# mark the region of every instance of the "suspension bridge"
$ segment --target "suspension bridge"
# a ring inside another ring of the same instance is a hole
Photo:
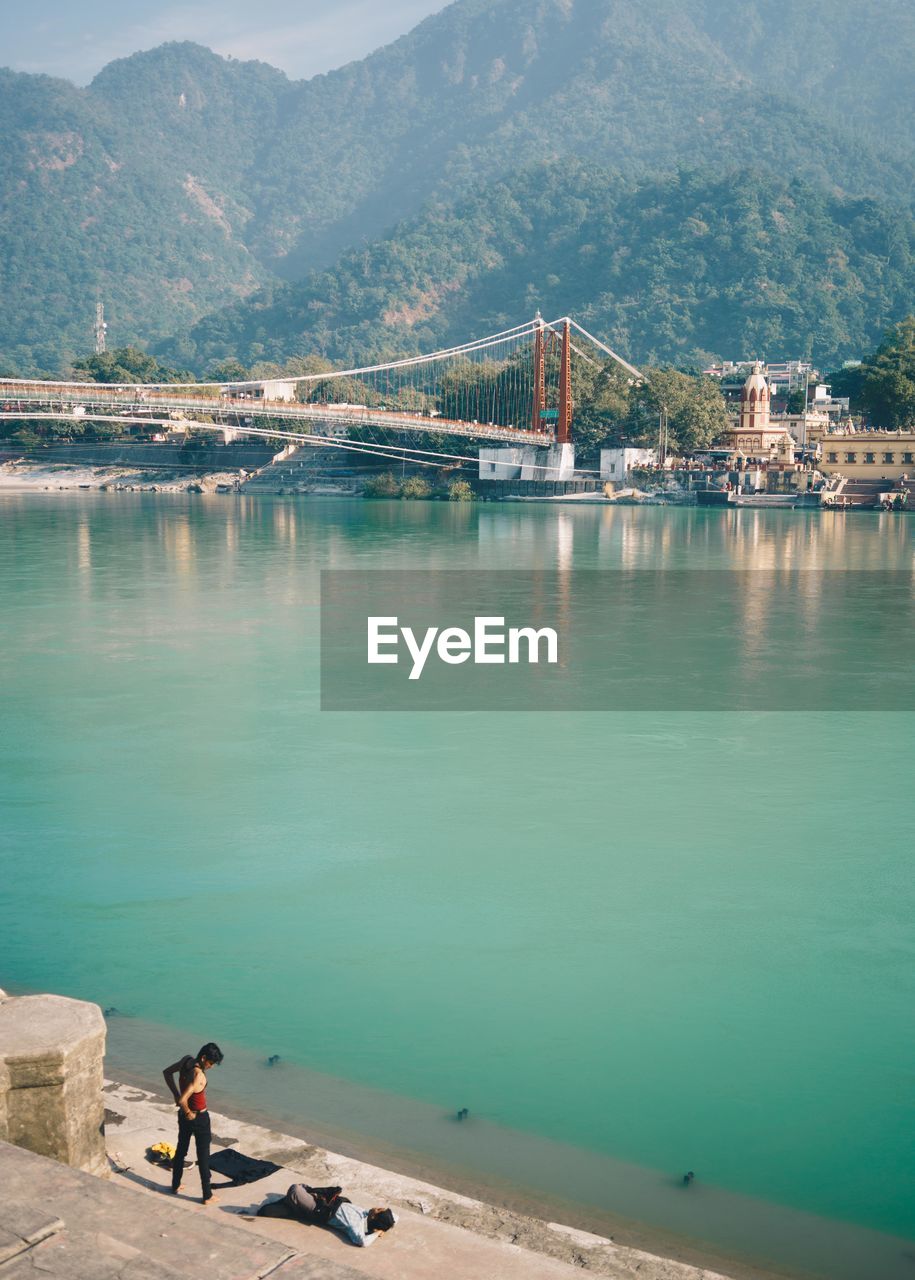
[[[569,316],[548,323],[538,314],[531,322],[434,352],[366,366],[228,382],[160,383],[100,383],[15,379],[0,379],[0,420],[120,424],[127,428],[213,431],[228,439],[246,435],[400,458],[406,454],[429,465],[447,466],[468,456],[448,451],[460,438],[480,445],[546,447],[572,443],[574,416],[573,359],[604,369],[611,360],[637,381],[641,372]]]

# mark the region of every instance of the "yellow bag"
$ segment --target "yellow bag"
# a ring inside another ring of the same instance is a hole
[[[146,1152],[146,1159],[152,1163],[166,1167],[170,1167],[176,1153],[176,1148],[167,1142],[158,1142],[149,1147]]]

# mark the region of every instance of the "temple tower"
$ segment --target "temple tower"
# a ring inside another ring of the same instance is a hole
[[[762,370],[762,363],[757,360],[741,391],[740,404],[740,419],[739,426],[741,431],[747,430],[768,431],[770,424],[770,406],[771,392]]]

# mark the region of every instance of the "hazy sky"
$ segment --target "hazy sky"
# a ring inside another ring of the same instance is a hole
[[[0,64],[24,71],[45,72],[85,84],[107,61],[172,40],[194,40],[221,53],[243,59],[255,58],[271,63],[297,78],[328,70],[368,53],[409,30],[424,17],[445,7],[448,0],[187,0],[186,4],[167,0],[35,0],[24,4],[17,0],[0,0]]]

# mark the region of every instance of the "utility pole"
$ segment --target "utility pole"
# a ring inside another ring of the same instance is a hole
[[[96,304],[95,335],[95,351],[97,355],[102,354],[106,351],[106,341],[107,325],[104,318],[104,305],[99,299]]]
[[[659,467],[663,468],[666,464],[668,441],[668,410],[666,405],[662,405],[659,415],[658,456],[658,461]]]

